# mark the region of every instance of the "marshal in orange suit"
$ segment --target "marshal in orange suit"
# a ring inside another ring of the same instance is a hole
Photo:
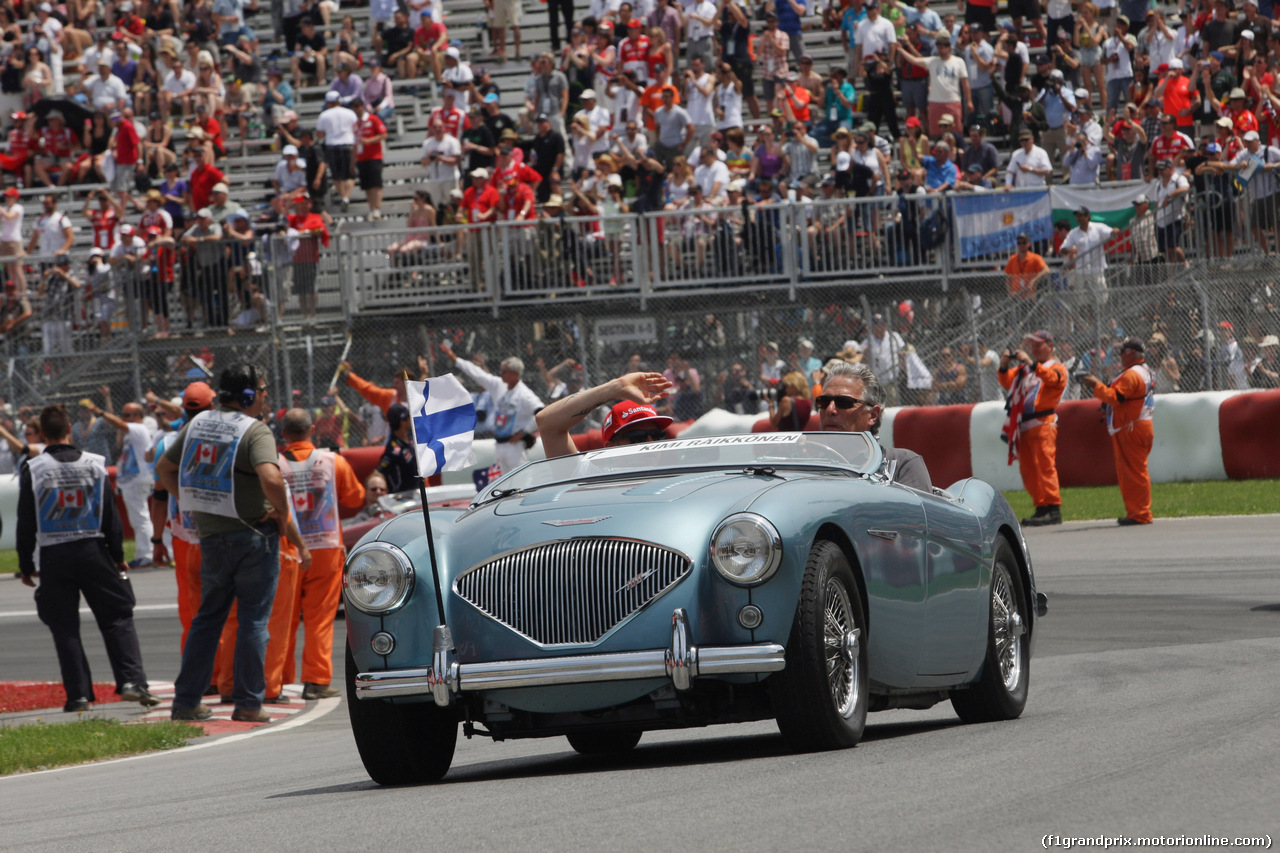
[[[1109,386],[1092,376],[1083,377],[1082,382],[1091,387],[1093,395],[1104,403],[1107,427],[1111,436],[1119,486],[1126,514],[1116,520],[1122,526],[1148,524],[1153,521],[1151,509],[1151,483],[1148,472],[1148,457],[1153,446],[1154,376],[1145,363],[1145,348],[1142,340],[1130,338],[1121,345],[1120,356],[1123,372]]]
[[[331,686],[334,622],[340,598],[344,552],[338,508],[358,509],[364,505],[365,490],[347,461],[335,452],[315,448],[311,440],[314,427],[311,414],[306,409],[296,408],[287,411],[282,422],[282,433],[286,446],[280,457],[281,472],[290,488],[302,538],[312,556],[312,566],[302,576],[293,613],[285,675],[292,675],[296,632],[300,620],[305,627],[301,671],[304,699],[320,699],[339,695],[339,691]]]
[[[1010,420],[1004,432],[1010,444],[1010,456],[1018,458],[1022,480],[1035,505],[1035,515],[1021,521],[1026,526],[1061,524],[1061,502],[1056,460],[1057,418],[1055,411],[1066,388],[1068,377],[1066,367],[1054,358],[1054,336],[1046,330],[1037,330],[1024,339],[1023,348],[1015,351],[1005,350],[1000,361],[998,379],[1002,387],[1009,390]]]

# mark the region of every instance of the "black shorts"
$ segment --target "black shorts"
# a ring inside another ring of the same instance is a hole
[[[1183,225],[1182,221],[1175,221],[1165,226],[1157,227],[1157,243],[1158,249],[1162,252],[1168,252],[1180,247]]]
[[[307,263],[294,262],[293,267],[293,282],[295,294],[299,296],[314,294],[317,275],[317,263],[313,262]]]
[[[170,315],[167,296],[170,284],[162,280],[158,274],[148,273],[142,277],[141,282],[142,298],[147,301],[154,313],[167,319]]]
[[[1010,17],[1015,18],[1021,17],[1030,20],[1039,20],[1042,16],[1042,12],[1039,0],[1008,0],[1008,5],[1007,10]]]
[[[383,160],[374,160],[356,161],[360,189],[366,191],[383,186],[382,176]]]
[[[965,8],[964,19],[966,24],[978,23],[987,33],[994,32],[997,28],[994,7],[977,6],[972,3],[968,3]]]
[[[347,145],[325,145],[325,158],[333,181],[348,180],[353,176],[352,165],[352,152],[353,146]]]

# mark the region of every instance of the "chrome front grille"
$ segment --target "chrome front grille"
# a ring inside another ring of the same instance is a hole
[[[455,582],[455,592],[488,615],[543,646],[595,643],[624,619],[655,600],[691,571],[691,561],[685,555],[666,548],[635,540],[604,538],[582,538],[538,545],[499,556],[464,573]]]

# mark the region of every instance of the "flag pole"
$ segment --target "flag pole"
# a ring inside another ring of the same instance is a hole
[[[428,500],[426,490],[426,480],[419,467],[419,490],[432,575],[436,593],[439,623],[442,627],[447,625],[444,606],[444,592],[441,587],[432,527],[429,514]],[[407,370],[404,370],[402,379],[406,382],[411,381]],[[415,461],[417,457],[416,445],[415,444]]]

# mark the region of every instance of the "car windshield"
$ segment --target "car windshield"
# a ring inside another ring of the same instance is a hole
[[[880,455],[874,439],[868,433],[804,433],[787,432],[677,439],[605,448],[557,458],[532,462],[492,484],[477,497],[476,504],[491,498],[552,484],[588,479],[630,476],[645,472],[676,471],[701,468],[798,467],[838,468],[854,473],[868,473],[879,464]]]

